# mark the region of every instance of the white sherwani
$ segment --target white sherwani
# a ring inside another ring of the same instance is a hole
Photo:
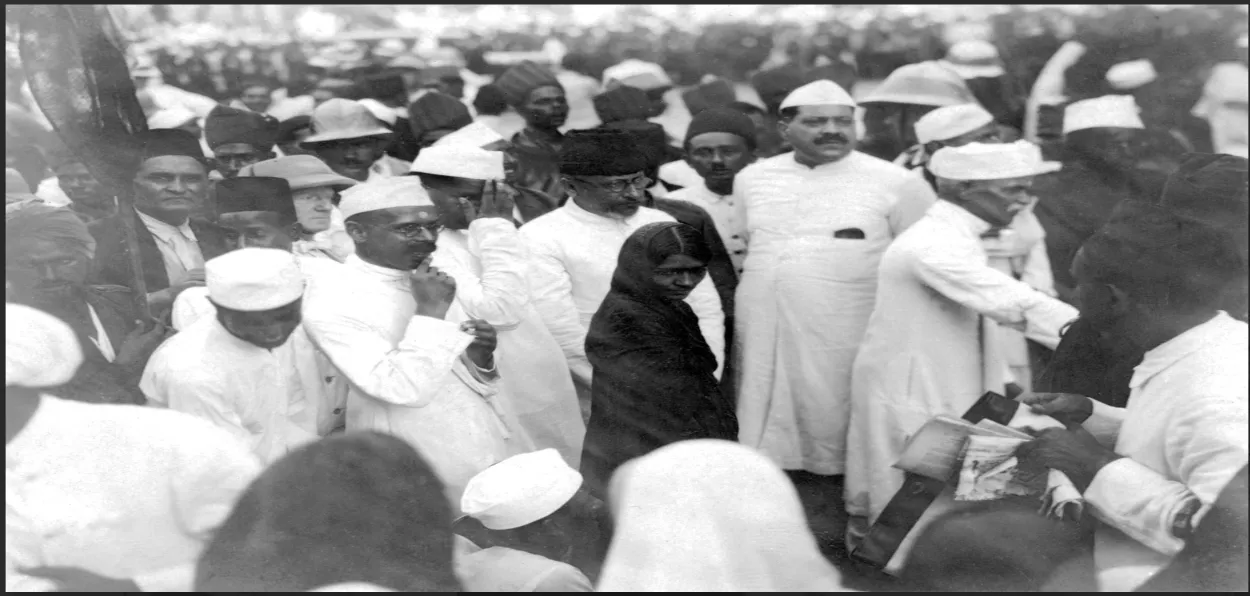
[[[1247,325],[1223,313],[1147,352],[1130,381],[1131,392],[1127,408],[1119,409],[1095,402],[1094,415],[1083,425],[1123,458],[1105,466],[1095,477],[1083,496],[1094,516],[1102,522],[1095,536],[1095,561],[1101,591],[1133,591],[1161,569],[1183,548],[1183,543],[1170,533],[1175,516],[1186,502],[1196,498],[1202,505],[1192,520],[1195,527],[1234,475],[1247,464],[1248,452],[1250,381]]]
[[[86,404],[45,396],[29,423],[6,446],[6,592],[54,591],[51,581],[22,574],[20,569],[44,566],[78,567],[107,577],[133,579],[144,592],[192,591],[196,562],[212,531],[231,513],[236,499],[260,471],[260,465],[243,444],[207,422],[182,414],[138,406]]]
[[[735,179],[735,190],[746,202],[749,247],[736,297],[735,353],[739,359],[738,412],[741,443],[762,450],[782,467],[826,475],[843,474],[845,463],[845,438],[850,409],[850,372],[876,296],[878,259],[893,239],[922,215],[935,199],[929,185],[903,168],[854,151],[841,161],[810,168],[795,161],[794,154],[784,154],[748,165]],[[860,239],[834,237],[839,230],[858,230]]]
[[[448,321],[459,322],[471,319],[484,319],[497,328],[499,342],[494,356],[500,373],[499,390],[510,411],[515,413],[520,428],[538,449],[556,448],[572,468],[579,465],[585,430],[571,376],[562,373],[568,366],[560,347],[546,327],[530,300],[528,283],[529,263],[528,254],[514,224],[501,218],[486,218],[473,221],[467,231],[445,230],[438,238],[438,249],[433,256],[433,265],[454,278],[457,282],[455,303],[448,313]]]
[[[315,367],[316,361],[301,362],[293,345],[294,335],[282,346],[273,350],[267,350],[244,341],[229,333],[214,316],[203,317],[168,340],[155,352],[145,368],[140,387],[152,406],[163,407],[203,418],[234,435],[239,442],[247,444],[262,463],[270,464],[299,446],[317,439],[319,434],[297,423],[295,419],[316,408],[316,396],[302,385],[300,364]]]
[[[1079,315],[1076,310],[991,267],[979,237],[992,226],[967,211],[946,201],[938,201],[921,220],[898,237],[881,258],[877,301],[853,369],[851,419],[848,436],[845,490],[848,514],[873,522],[904,482],[904,473],[893,468],[909,436],[935,415],[962,416],[986,390],[1002,394],[1007,380],[1007,366],[1001,350],[995,343],[996,322],[1044,330],[1029,337],[1053,336],[1049,348],[1057,345],[1058,329]]]
[[[666,213],[645,207],[627,220],[612,219],[589,213],[570,200],[564,206],[540,217],[522,227],[521,234],[532,255],[532,298],[545,323],[562,348],[575,378],[588,388],[592,371],[585,354],[585,341],[590,322],[608,292],[622,246],[634,231],[649,223],[677,221]],[[701,331],[718,362],[717,377],[723,367],[724,343],[724,317],[719,298],[709,278],[705,278],[685,300],[698,317]]]
[[[440,476],[457,511],[465,485],[475,474],[518,452],[496,402],[496,386],[463,354],[474,338],[460,330],[458,324],[415,314],[417,305],[410,292],[409,272],[371,265],[353,255],[344,263],[339,283],[317,285],[305,295],[304,324],[313,340],[351,384],[347,410],[347,430],[372,430],[394,435],[410,442]]]

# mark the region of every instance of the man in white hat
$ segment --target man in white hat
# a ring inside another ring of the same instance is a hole
[[[964,40],[951,45],[945,58],[937,62],[956,73],[963,79],[978,101],[990,111],[1000,125],[1013,129],[1018,133],[1023,128],[1026,93],[1005,70],[997,48],[992,43],[982,40]]]
[[[889,246],[880,260],[880,281],[874,309],[853,367],[851,416],[847,441],[846,496],[849,515],[848,542],[857,543],[903,484],[904,473],[892,467],[902,453],[906,438],[934,415],[961,416],[984,392],[1006,393],[1007,367],[995,340],[998,324],[1026,328],[1055,348],[1060,327],[1078,316],[1077,310],[990,266],[980,237],[986,232],[1008,227],[1017,213],[1033,201],[1029,191],[1034,176],[1059,169],[1059,163],[1042,161],[1040,149],[1024,140],[1011,144],[975,144],[938,150],[929,166],[938,179],[939,202]],[[905,544],[894,560],[902,561],[908,548]]]
[[[213,529],[226,518],[236,499],[260,470],[259,464],[246,447],[209,423],[181,414],[128,405],[94,405],[63,400],[44,392],[71,379],[83,359],[75,334],[65,323],[39,310],[6,303],[6,591],[132,592],[143,591],[191,591],[198,557]]]
[[[877,263],[888,245],[935,201],[934,193],[921,178],[900,167],[855,150],[855,101],[833,81],[819,80],[794,90],[780,105],[781,132],[796,150],[749,165],[735,177],[735,190],[746,204],[748,252],[735,300],[737,306],[734,352],[739,360],[738,413],[741,443],[761,450],[794,476],[826,485],[819,491],[839,499],[845,464],[845,436],[849,414],[851,365],[873,308],[877,283]]]
[[[341,262],[354,251],[354,246],[345,230],[341,213],[336,206],[340,192],[355,185],[356,181],[337,174],[318,158],[310,155],[292,155],[264,161],[243,168],[239,173],[239,177],[276,177],[285,179],[290,185],[298,226],[291,249],[295,254]]]
[[[438,144],[421,151],[412,168],[440,211],[443,229],[431,264],[453,278],[457,288],[454,307],[447,315],[455,322],[483,318],[500,331],[496,355],[501,377],[498,387],[518,416],[519,423],[538,447],[556,449],[573,467],[579,465],[585,430],[571,376],[558,373],[569,366],[560,347],[529,299],[529,255],[511,218],[513,201],[498,187],[504,176],[503,153],[466,145]]]
[[[259,460],[270,464],[292,449],[318,437],[293,422],[290,413],[316,404],[305,403],[305,392],[288,342],[301,323],[301,308],[306,282],[294,255],[277,249],[243,248],[206,262],[208,299],[216,309],[216,317],[203,317],[178,333],[158,350],[149,362],[140,385],[151,404],[201,417],[230,432],[239,441],[249,445]]]
[[[305,325],[313,340],[351,384],[347,412],[347,430],[375,430],[396,435],[414,445],[442,477],[451,503],[458,505],[464,486],[473,475],[512,454],[528,451],[529,442],[520,429],[506,424],[506,412],[496,401],[495,328],[484,320],[472,320],[457,324],[447,320],[456,292],[455,279],[428,264],[442,228],[438,211],[418,178],[405,176],[364,183],[345,191],[340,205],[348,231],[356,245],[356,253],[345,260],[336,283],[315,285],[304,308]]]
[[[978,102],[967,83],[956,73],[936,60],[898,67],[861,102],[865,110],[864,116],[865,136],[857,150],[872,156],[891,160],[914,144],[914,123],[925,114],[939,107]]]
[[[370,181],[406,174],[411,164],[385,154],[392,131],[384,126],[365,106],[356,101],[334,97],[317,106],[312,115],[313,134],[300,144],[312,151],[338,174],[359,182]]]
[[[457,574],[469,592],[592,592],[594,587],[583,573],[566,562],[577,529],[569,506],[582,485],[582,476],[553,449],[544,450],[513,456],[476,475],[468,484],[461,502],[461,509],[469,519],[462,520],[458,530],[474,539],[458,538],[456,564]],[[472,531],[477,524],[485,531]]]

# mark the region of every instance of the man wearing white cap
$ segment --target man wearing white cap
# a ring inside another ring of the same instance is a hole
[[[477,540],[477,545],[463,538],[458,540],[457,574],[469,592],[592,592],[594,587],[581,571],[565,562],[574,530],[568,506],[582,485],[582,477],[553,448],[535,452],[513,456],[476,475],[468,484],[461,502],[461,510],[484,528],[487,532],[467,532]],[[460,523],[461,531],[466,531],[468,524]]]
[[[72,379],[83,358],[73,330],[56,318],[26,306],[6,304],[6,592],[51,591],[87,592],[191,591],[197,559],[211,531],[225,519],[238,496],[259,471],[259,464],[247,450],[226,433],[194,417],[135,406],[86,404],[62,400],[42,392]]]
[[[571,377],[560,372],[569,366],[560,347],[529,299],[529,254],[511,218],[512,200],[497,188],[504,175],[503,153],[470,146],[437,144],[421,151],[412,167],[440,211],[444,231],[440,233],[431,264],[456,280],[455,306],[447,315],[454,322],[483,318],[499,330],[499,345],[496,352],[501,378],[498,387],[519,418],[520,424],[537,446],[556,448],[572,467],[579,464],[585,430]]]
[[[312,115],[313,134],[300,143],[313,152],[337,173],[358,182],[369,181],[406,174],[411,164],[385,154],[392,131],[374,116],[367,107],[353,100],[333,98],[316,107]]]
[[[495,330],[487,321],[473,320],[458,324],[446,320],[455,298],[455,280],[428,264],[441,228],[438,211],[418,178],[405,176],[368,182],[345,191],[340,205],[348,231],[356,245],[356,253],[346,259],[336,283],[315,285],[304,308],[305,325],[313,340],[351,384],[347,410],[347,429],[377,430],[403,438],[420,451],[444,480],[451,503],[458,504],[465,485],[473,475],[510,455],[526,451],[528,442],[519,428],[509,428],[496,397]]]
[[[810,474],[829,486],[822,492],[840,494],[850,397],[850,368],[871,313],[876,292],[878,259],[893,239],[920,217],[936,198],[923,179],[898,166],[855,151],[855,103],[846,91],[830,80],[817,80],[794,91],[781,103],[781,130],[795,152],[761,160],[739,172],[734,184],[746,204],[748,251],[736,296],[735,354],[739,357],[738,413],[741,443],[763,450],[784,469]]]
[[[846,479],[847,511],[852,516],[847,541],[857,543],[903,484],[904,472],[891,468],[902,453],[906,438],[934,415],[960,416],[986,391],[1006,393],[1007,367],[995,338],[998,324],[1025,328],[1054,349],[1060,327],[1078,316],[1073,308],[990,266],[980,237],[988,231],[1005,228],[1032,201],[1029,190],[1034,176],[1059,169],[1059,163],[1043,162],[1040,149],[1024,140],[1011,144],[975,144],[938,150],[929,166],[938,179],[940,201],[892,243],[880,260],[880,282],[875,306],[854,365]],[[903,545],[894,561],[905,558],[908,545]]]
[[[271,463],[302,443],[318,438],[292,421],[290,413],[297,407],[305,407],[304,390],[288,341],[299,326],[306,280],[293,254],[276,249],[244,248],[206,262],[208,298],[216,309],[216,317],[202,317],[165,343],[149,362],[140,385],[152,406],[165,407],[203,418],[230,432],[241,442],[248,444],[261,462]]]
[[[951,45],[945,58],[938,63],[957,73],[973,93],[979,103],[987,107],[999,124],[1018,130],[1023,128],[1025,105],[1025,93],[1005,71],[998,50],[992,43],[981,40],[964,40]]]

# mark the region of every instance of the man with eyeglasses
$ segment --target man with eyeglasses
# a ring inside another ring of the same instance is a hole
[[[591,369],[583,348],[589,323],[609,289],[621,247],[630,234],[648,223],[677,221],[667,213],[644,206],[651,181],[644,173],[648,166],[645,155],[637,149],[636,136],[625,130],[594,129],[569,131],[560,154],[560,171],[571,198],[561,207],[526,224],[520,229],[532,256],[532,298],[544,320],[563,349],[583,403],[583,416],[587,415]],[[685,300],[699,318],[701,332],[718,361],[718,379],[724,366],[724,312],[711,280],[705,278]]]
[[[392,434],[410,442],[442,477],[451,503],[458,508],[465,485],[475,474],[512,455],[530,450],[523,430],[506,420],[506,406],[498,401],[495,328],[484,320],[472,319],[459,323],[447,320],[456,295],[456,281],[429,263],[442,227],[438,210],[417,177],[401,176],[359,184],[344,192],[339,206],[357,251],[343,263],[334,282],[314,285],[305,297],[304,324],[312,339],[350,383],[346,430],[373,430]]]

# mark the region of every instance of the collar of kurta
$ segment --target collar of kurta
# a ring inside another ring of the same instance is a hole
[[[392,269],[372,264],[365,261],[358,256],[353,254],[344,261],[344,265],[373,277],[386,281],[403,283],[408,278],[409,272],[404,270]]]
[[[607,227],[627,226],[637,215],[622,220],[598,215],[590,212],[577,205],[575,200],[570,198],[562,208],[566,210],[575,220],[592,226]]]
[[[797,151],[790,152],[790,159],[786,161],[792,164],[796,170],[803,172],[811,172],[815,171],[826,172],[850,165],[858,152],[853,150],[843,158],[836,161],[811,166],[799,162]]]
[[[1245,342],[1245,325],[1235,320],[1226,313],[1221,311],[1209,321],[1194,327],[1149,351],[1144,356],[1142,362],[1135,367],[1130,383],[1130,388],[1135,390],[1141,387],[1156,375],[1187,356],[1207,346],[1226,346],[1232,341]]]

